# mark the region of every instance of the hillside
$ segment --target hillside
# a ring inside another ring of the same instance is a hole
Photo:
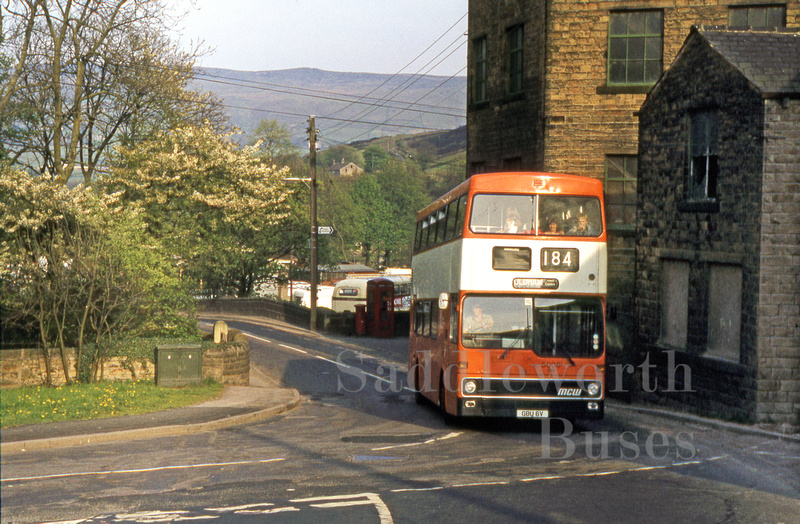
[[[275,119],[284,124],[291,130],[295,144],[299,147],[306,147],[308,115],[315,115],[322,147],[379,137],[422,132],[434,129],[454,129],[465,125],[466,78],[417,75],[393,75],[335,72],[305,68],[285,70],[252,72],[223,69],[198,68],[192,88],[215,93],[225,104],[232,123],[248,135],[262,119]]]

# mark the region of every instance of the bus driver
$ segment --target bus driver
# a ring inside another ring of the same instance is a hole
[[[473,315],[465,320],[464,331],[467,333],[472,333],[480,331],[484,331],[492,328],[494,324],[492,316],[487,314],[483,314],[483,309],[482,304],[476,303],[472,309]]]

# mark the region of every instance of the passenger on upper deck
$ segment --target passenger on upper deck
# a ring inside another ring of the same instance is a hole
[[[561,230],[559,225],[559,221],[555,216],[550,218],[547,222],[549,228],[543,232],[543,234],[554,235],[564,235],[563,230]]]
[[[506,215],[505,224],[503,228],[503,232],[512,234],[514,233],[521,232],[521,220],[519,212],[514,208],[508,208]]]
[[[574,227],[569,230],[567,234],[569,235],[584,236],[596,236],[599,234],[596,228],[589,224],[589,218],[587,213],[582,212],[577,215],[578,220],[578,224]]]

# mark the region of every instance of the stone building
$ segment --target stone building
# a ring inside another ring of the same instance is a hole
[[[609,307],[612,318],[617,315],[624,326],[633,329],[634,242],[637,177],[638,111],[646,95],[676,55],[693,25],[704,24],[759,27],[800,27],[800,1],[777,2],[758,0],[624,0],[585,1],[581,0],[469,0],[469,15],[467,145],[468,174],[505,170],[539,170],[572,173],[604,179],[609,229]]]
[[[673,64],[653,87],[640,110],[637,245],[636,307],[639,348],[652,373],[642,387],[659,399],[681,403],[703,413],[720,413],[735,419],[800,428],[800,37],[798,33],[693,28]]]
[[[339,163],[335,163],[330,166],[329,171],[331,175],[339,177],[354,177],[362,175],[364,173],[364,169],[352,162],[343,162]]]

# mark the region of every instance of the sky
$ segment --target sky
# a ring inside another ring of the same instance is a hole
[[[333,71],[379,73],[387,74],[424,72],[442,76],[466,75],[467,0],[173,0],[175,12],[187,13],[176,28],[181,44],[202,43],[213,51],[199,61],[201,66],[250,71],[272,70],[308,67]]]

